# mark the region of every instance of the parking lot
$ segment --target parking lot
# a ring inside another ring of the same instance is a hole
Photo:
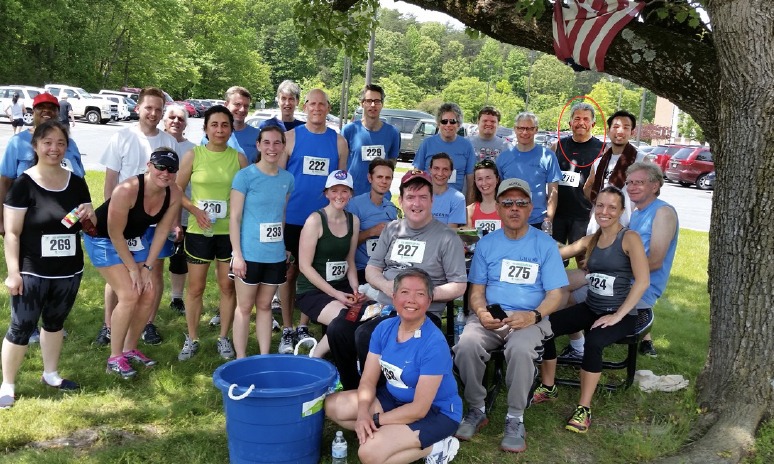
[[[661,198],[674,206],[678,213],[680,227],[707,232],[709,231],[713,191],[701,191],[694,186],[686,188],[675,184],[666,183],[662,189]],[[77,144],[81,152],[83,164],[87,170],[94,170],[103,171],[104,167],[99,162],[99,158],[111,136],[121,129],[136,122],[111,122],[105,125],[93,125],[78,121],[71,131],[71,136]],[[197,142],[202,138],[203,133],[202,129],[203,119],[190,118],[186,135],[188,139]],[[3,117],[0,121],[0,153],[4,153],[6,145],[12,134],[11,124]],[[391,190],[397,196],[400,176],[395,177]],[[410,164],[401,162],[398,167],[409,168]]]

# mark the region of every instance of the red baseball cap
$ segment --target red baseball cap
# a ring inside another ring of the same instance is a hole
[[[56,105],[58,108],[59,103],[56,97],[49,93],[45,92],[41,93],[34,97],[33,104],[33,109],[40,104],[45,103],[50,103]]]
[[[426,181],[430,185],[432,186],[432,181],[430,175],[426,172],[416,168],[412,168],[404,174],[401,180],[401,185],[405,184],[410,181],[416,178],[420,178]]]

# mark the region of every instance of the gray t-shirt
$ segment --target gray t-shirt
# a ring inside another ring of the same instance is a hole
[[[488,159],[495,161],[499,154],[510,149],[511,147],[507,140],[496,136],[489,140],[485,140],[476,135],[468,137],[474,148],[476,156],[476,162]]]
[[[415,266],[427,272],[436,286],[452,282],[467,283],[467,277],[463,245],[457,234],[446,225],[435,219],[420,229],[411,229],[405,219],[391,221],[383,230],[368,264],[382,269],[385,279],[392,280],[402,270]],[[439,315],[445,308],[446,302],[432,302],[429,312]],[[392,300],[385,294],[380,292],[377,301],[385,305],[392,304]]]

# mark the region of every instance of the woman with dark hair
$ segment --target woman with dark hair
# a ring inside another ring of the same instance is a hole
[[[24,124],[23,117],[25,109],[23,104],[19,102],[19,94],[15,93],[12,98],[11,103],[7,106],[5,111],[7,116],[11,122],[13,130],[14,135],[22,131]]]
[[[234,318],[233,331],[234,346],[237,358],[245,358],[252,308],[256,307],[256,333],[261,354],[270,354],[272,324],[271,301],[277,287],[286,281],[287,262],[290,254],[284,247],[285,210],[290,193],[294,190],[294,178],[289,172],[279,167],[277,163],[285,147],[285,133],[277,126],[267,126],[260,130],[257,142],[258,158],[256,163],[238,172],[234,178],[230,195],[230,238],[233,252],[232,269],[235,280],[237,307]]]
[[[30,336],[42,317],[40,340],[44,368],[42,380],[44,384],[63,390],[76,390],[80,387],[73,381],[61,378],[57,372],[63,337],[63,325],[74,304],[83,273],[83,254],[80,244],[81,223],[73,215],[74,211],[78,218],[88,218],[94,223],[96,219],[87,185],[83,179],[62,167],[61,162],[66,152],[69,138],[67,128],[55,120],[38,125],[32,137],[32,145],[34,152],[32,167],[23,172],[11,185],[4,202],[5,239],[4,246],[8,275],[5,282],[11,296],[11,322],[2,345],[2,369],[3,381],[0,387],[0,409],[12,406],[15,400],[15,379],[26,352]]]
[[[233,115],[225,106],[217,105],[206,110],[204,120],[204,132],[208,139],[207,144],[195,147],[184,155],[177,183],[181,190],[191,183],[191,197],[183,196],[183,207],[190,212],[194,222],[190,218],[184,240],[189,278],[185,304],[188,333],[182,349],[178,356],[181,361],[189,359],[199,350],[198,327],[203,305],[203,294],[206,287],[207,275],[211,262],[216,261],[216,273],[220,294],[219,309],[221,320],[220,335],[216,345],[221,358],[228,359],[235,355],[228,334],[236,306],[235,283],[228,277],[232,250],[229,234],[230,194],[233,180],[238,171],[248,165],[245,155],[226,145],[233,131]]]
[[[601,228],[592,235],[586,236],[562,249],[562,257],[567,258],[584,254],[588,272],[586,276],[589,292],[585,301],[552,314],[550,320],[553,336],[544,345],[545,349],[541,371],[541,383],[534,392],[533,403],[556,400],[558,392],[555,385],[556,357],[555,337],[574,333],[580,330],[586,331],[580,375],[581,383],[580,400],[566,426],[567,430],[579,433],[586,433],[590,425],[591,410],[590,403],[601,374],[602,364],[602,352],[605,347],[632,333],[636,327],[637,313],[635,306],[649,286],[649,264],[640,235],[622,226],[619,220],[625,209],[625,197],[622,191],[613,185],[599,191],[594,207],[596,219]]]
[[[467,206],[468,227],[473,228],[480,229],[488,233],[501,228],[501,221],[496,209],[496,201],[495,196],[500,180],[499,174],[495,162],[489,159],[485,159],[477,163],[474,167],[474,203]]]

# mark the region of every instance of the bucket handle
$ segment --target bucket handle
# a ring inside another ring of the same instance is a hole
[[[238,386],[237,384],[233,384],[229,387],[228,394],[229,398],[233,400],[238,401],[243,399],[248,396],[254,390],[255,386],[251,385],[243,394],[234,396],[233,393],[234,388]]]
[[[312,357],[313,355],[318,342],[317,341],[316,339],[312,337],[308,337],[298,342],[294,349],[294,356],[298,356],[299,348],[304,344],[312,343],[312,348],[311,348],[309,353],[309,357]]]

